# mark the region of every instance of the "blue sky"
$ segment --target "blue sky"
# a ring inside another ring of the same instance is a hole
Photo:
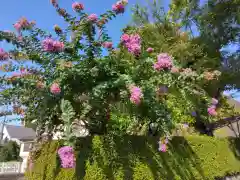
[[[58,24],[61,28],[66,26],[63,19],[59,17],[55,10],[50,3],[50,0],[1,0],[0,13],[0,30],[14,30],[13,25],[16,21],[22,17],[26,17],[29,21],[33,20],[36,21],[37,26],[45,30],[52,31],[55,24]],[[112,21],[108,24],[108,28],[109,34],[112,38],[115,45],[119,40],[120,35],[121,37],[121,29],[125,27],[131,20],[131,6],[139,2],[146,2],[143,0],[129,0],[129,4],[126,11],[123,15],[119,15],[116,19]],[[80,2],[84,4],[87,13],[95,13],[99,15],[103,13],[107,10],[111,9],[112,3],[113,5],[117,0],[106,0],[102,1],[92,0],[81,0]],[[65,8],[69,12],[74,13],[71,8],[71,6],[74,0],[58,0],[61,7]],[[162,0],[162,5],[167,10],[170,0]],[[5,43],[0,42],[0,48],[9,49],[11,46]]]
[[[56,12],[50,3],[50,0],[2,0],[0,8],[0,30],[13,30],[12,24],[16,22],[19,18],[24,17],[28,18],[30,20],[34,20],[37,22],[37,26],[46,30],[52,30],[53,26],[57,24],[62,27],[65,26],[63,19],[59,18]],[[129,5],[127,6],[127,10],[123,15],[119,15],[116,20],[111,21],[108,25],[109,34],[113,39],[114,43],[118,41],[121,34],[121,30],[131,19],[131,13],[130,9],[132,5],[145,0],[129,0]],[[103,13],[107,10],[111,9],[112,5],[117,1],[115,0],[106,0],[102,1],[92,0],[81,0],[80,2],[84,4],[87,13],[95,13],[99,15]],[[71,8],[72,3],[75,0],[58,0],[60,6],[66,9],[73,14],[74,14]],[[168,7],[169,0],[162,1],[164,6]],[[5,43],[4,45],[5,49],[6,47]]]

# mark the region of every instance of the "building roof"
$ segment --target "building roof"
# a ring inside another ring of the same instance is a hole
[[[21,140],[31,140],[35,139],[36,135],[35,131],[31,128],[27,128],[22,126],[6,125],[5,126],[6,130],[7,130],[10,137],[13,138]]]

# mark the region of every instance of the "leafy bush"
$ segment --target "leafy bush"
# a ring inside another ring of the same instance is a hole
[[[18,144],[15,142],[11,141],[9,142],[2,147],[0,147],[0,162],[14,161],[18,161],[22,158],[19,157],[20,148]]]
[[[42,179],[49,180],[53,179],[58,180],[82,179],[87,180],[102,180],[111,179],[122,180],[130,179],[139,180],[170,179],[174,180],[212,179],[236,172],[240,172],[240,163],[229,148],[229,143],[227,139],[217,139],[209,137],[201,136],[174,137],[169,145],[169,149],[166,153],[158,152],[158,148],[157,139],[144,136],[95,136],[79,139],[75,147],[77,160],[76,171],[72,169],[61,169],[56,154],[58,147],[62,145],[62,142],[53,142],[44,144],[41,152],[35,155],[34,167],[26,173],[27,179],[38,180]]]

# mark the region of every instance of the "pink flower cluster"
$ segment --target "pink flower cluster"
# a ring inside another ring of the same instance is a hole
[[[63,146],[65,147],[61,147],[58,151],[58,154],[61,160],[61,164],[62,168],[74,168],[76,163],[73,149],[71,146]]]
[[[24,29],[28,29],[35,25],[35,22],[34,21],[30,22],[25,18],[21,18],[19,21],[14,24],[14,28],[19,32]]]
[[[212,116],[216,116],[217,115],[216,108],[215,106],[210,106],[208,109],[208,113]]]
[[[53,83],[50,88],[51,93],[56,94],[60,94],[61,93],[61,89],[58,83]]]
[[[171,56],[170,56],[166,53],[162,53],[160,54],[159,54],[157,58],[157,61],[158,62],[154,63],[153,68],[158,71],[162,70],[171,69],[171,68],[173,65]]]
[[[77,12],[79,12],[84,9],[84,5],[78,2],[74,2],[72,5],[72,9]]]
[[[98,18],[96,14],[91,14],[88,16],[88,20],[92,22],[96,22]]]
[[[130,97],[130,101],[133,103],[137,105],[140,104],[141,100],[141,99],[143,96],[141,88],[140,88],[136,86],[131,86],[130,89],[131,96]]]
[[[136,56],[138,56],[141,52],[141,37],[137,34],[130,35],[126,34],[123,34],[121,37],[121,41],[126,48],[127,48],[129,52]]]
[[[112,10],[117,14],[124,13],[126,4],[129,3],[125,0],[121,0],[116,3],[112,5]]]
[[[212,98],[212,105],[207,109],[208,113],[212,116],[216,116],[217,115],[216,108],[217,103],[218,105],[218,100],[214,98]]]
[[[158,150],[162,152],[166,152],[167,150],[168,138],[166,138],[166,139],[161,141],[160,139],[159,144],[159,149]]]
[[[44,51],[49,52],[62,52],[64,49],[64,43],[59,41],[56,41],[50,38],[48,38],[44,40],[43,39],[42,46],[44,50]]]
[[[57,6],[57,0],[50,0],[51,4],[55,7]]]
[[[103,45],[104,48],[111,49],[113,45],[113,43],[111,42],[104,42]]]
[[[0,48],[0,60],[3,61],[8,60],[9,56],[9,54],[5,51],[3,50],[5,49]]]

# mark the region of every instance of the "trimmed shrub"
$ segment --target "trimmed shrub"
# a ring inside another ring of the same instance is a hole
[[[122,180],[174,180],[213,179],[216,177],[221,177],[233,173],[240,172],[240,162],[235,156],[229,147],[230,143],[227,139],[218,139],[210,137],[200,136],[174,137],[170,143],[168,151],[165,153],[158,151],[158,147],[157,138],[137,136],[96,136],[79,139],[76,145],[76,153],[77,161],[76,170],[72,169],[62,169],[57,158],[57,150],[61,143],[55,141],[44,145],[42,149],[35,157],[34,168],[26,173],[26,178],[30,180],[69,180],[73,179],[86,180],[105,180],[109,179]]]
[[[22,160],[21,157],[19,157],[20,148],[18,144],[17,143],[13,141],[10,141],[7,143],[3,145],[5,146],[1,147],[0,145],[0,162],[16,161],[20,161]]]

